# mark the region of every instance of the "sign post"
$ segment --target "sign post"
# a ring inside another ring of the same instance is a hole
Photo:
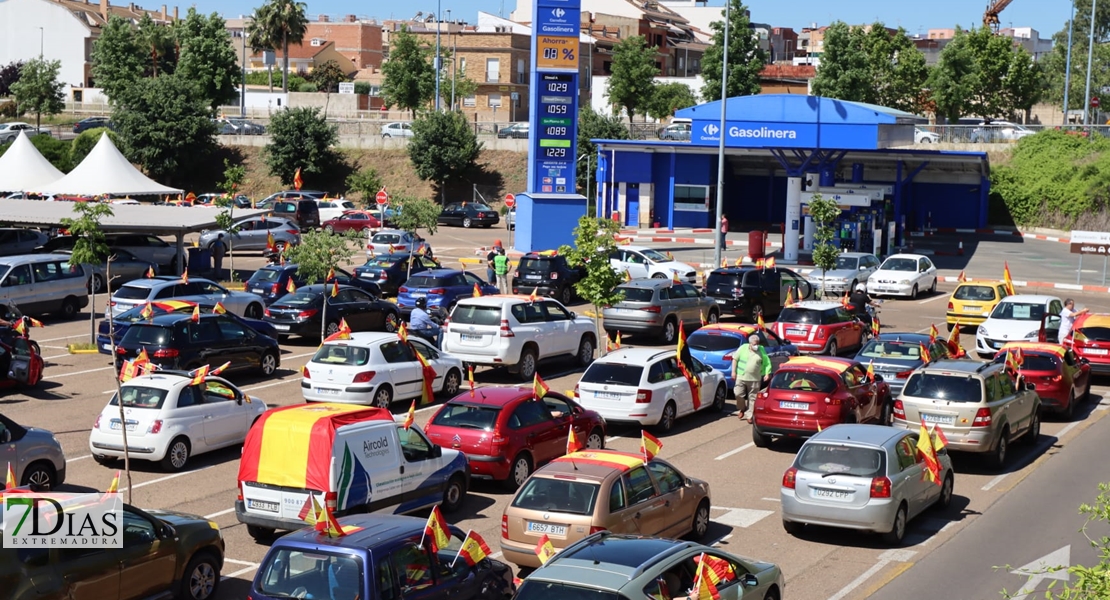
[[[510,247],[513,247],[513,241],[515,226],[515,216],[511,214],[516,204],[515,194],[507,193],[504,198],[504,204],[510,210],[506,215],[506,226],[509,232]]]
[[[1101,255],[1104,259],[1102,285],[1106,284],[1107,259],[1110,255],[1110,232],[1100,232],[1073,230],[1070,236],[1070,253],[1079,255],[1077,271],[1076,284],[1080,284],[1082,271],[1082,260],[1084,255]]]
[[[389,196],[384,186],[375,196],[375,202],[379,210],[379,226],[384,228],[385,224],[385,210],[389,201]]]

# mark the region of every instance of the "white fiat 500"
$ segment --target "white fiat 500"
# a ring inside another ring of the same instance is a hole
[[[456,357],[438,350],[414,335],[408,336],[409,343],[402,342],[397,334],[381,332],[359,332],[352,334],[350,340],[336,340],[325,343],[302,369],[302,391],[305,401],[365,404],[387,409],[396,400],[421,399],[423,387],[423,370],[413,348],[423,357],[436,372],[432,387],[434,391],[453,397],[458,391],[462,380],[463,362]]]
[[[261,399],[247,395],[223,378],[210,376],[200,385],[191,385],[192,377],[180,372],[160,372],[132,379],[122,384],[123,409],[128,439],[127,444],[131,458],[160,462],[165,470],[180,471],[192,455],[242,443],[254,422],[268,407]],[[89,441],[90,451],[97,462],[104,464],[124,456],[123,434],[120,419],[119,395],[115,395],[94,422]]]

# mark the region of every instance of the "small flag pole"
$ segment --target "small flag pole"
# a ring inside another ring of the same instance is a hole
[[[470,535],[473,530],[469,529],[464,539],[463,545],[461,545],[455,557],[449,565],[453,568],[458,559],[461,554],[463,546],[468,538],[469,540]]]

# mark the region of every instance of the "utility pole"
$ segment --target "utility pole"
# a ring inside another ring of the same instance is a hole
[[[451,110],[455,110],[455,104],[456,100],[455,95],[455,84],[457,77],[457,31],[452,36],[452,67],[451,71],[452,75],[451,90]]]
[[[1071,18],[1069,21],[1069,25],[1066,58],[1065,83],[1064,94],[1064,119],[1063,123],[1066,127],[1068,123],[1069,105],[1070,76],[1072,47],[1072,36],[1074,27],[1075,7],[1074,2],[1072,5]]]
[[[241,38],[242,46],[241,83],[240,116],[244,118],[246,117],[245,108],[245,85],[247,68],[246,65],[247,60],[246,51],[246,43],[247,35],[245,27],[238,33]]]
[[[727,96],[728,60],[728,52],[731,0],[726,0],[725,23],[723,38],[723,54],[720,104],[720,111],[718,159],[717,193],[716,204],[716,219],[713,226],[715,234],[713,267],[716,268],[720,265],[724,251],[723,238],[718,232],[723,214],[725,165],[726,112]]]
[[[436,35],[436,45],[434,62],[435,78],[435,99],[434,108],[436,112],[440,112],[440,101],[441,59],[441,22],[440,18],[441,12],[441,0],[437,0],[437,12],[435,16],[435,20],[437,28]]]
[[[42,60],[44,56],[44,28],[39,26],[40,32],[40,60]]]
[[[1090,113],[1090,96],[1091,74],[1093,51],[1093,39],[1095,19],[1095,13],[1097,5],[1097,0],[1092,0],[1091,19],[1089,35],[1087,71],[1086,74],[1086,86],[1084,104],[1084,125],[1089,125]]]

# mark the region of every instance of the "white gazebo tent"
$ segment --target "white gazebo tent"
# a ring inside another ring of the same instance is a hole
[[[179,194],[182,190],[161,185],[147,177],[132,165],[120,152],[105,133],[81,163],[68,174],[49,185],[45,186],[38,192],[59,195],[94,196],[109,194],[116,196]]]
[[[64,174],[43,157],[24,132],[20,132],[10,147],[0,158],[0,192],[38,192],[43,188],[63,178]]]

